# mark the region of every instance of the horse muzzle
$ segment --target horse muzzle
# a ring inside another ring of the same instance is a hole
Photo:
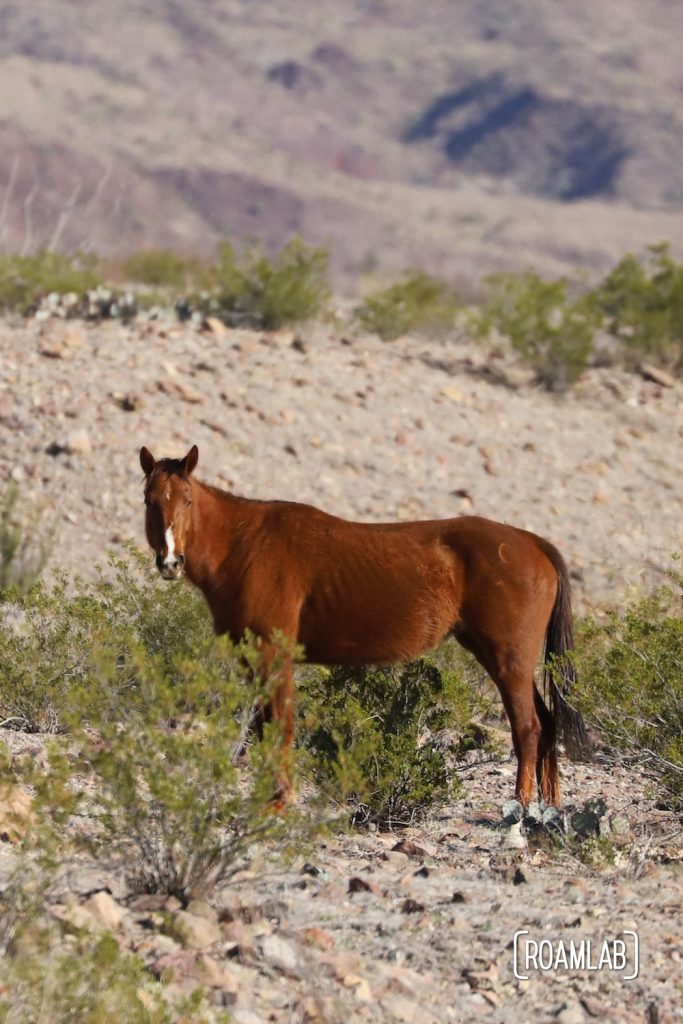
[[[182,554],[175,555],[171,560],[164,559],[161,555],[157,555],[156,560],[156,565],[163,579],[170,581],[180,579],[183,575],[184,571],[185,559]]]

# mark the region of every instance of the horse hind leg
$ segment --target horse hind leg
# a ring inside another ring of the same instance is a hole
[[[535,708],[541,724],[541,735],[539,740],[537,760],[537,781],[542,796],[546,803],[550,805],[558,806],[560,802],[560,793],[559,774],[557,757],[556,726],[553,714],[546,706],[536,687],[534,691]]]
[[[533,682],[525,675],[512,678],[500,677],[494,680],[498,686],[509,718],[514,746],[518,762],[515,796],[523,806],[527,806],[534,798],[537,786],[537,770],[542,728],[533,697]]]
[[[512,741],[518,764],[515,796],[526,807],[536,795],[538,752],[540,739],[543,731],[534,698],[535,686],[533,679],[535,663],[531,655],[515,653],[509,644],[498,645],[489,638],[461,626],[452,632],[461,645],[471,652],[492,678],[500,694],[511,727]]]

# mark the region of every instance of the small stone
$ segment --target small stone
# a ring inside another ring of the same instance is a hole
[[[407,854],[394,850],[384,851],[381,855],[381,859],[391,865],[399,867],[404,867],[408,859]]]
[[[518,822],[521,822],[524,816],[524,809],[521,803],[516,800],[509,800],[502,805],[502,814],[503,822],[508,825],[512,825]]]
[[[113,931],[119,928],[128,915],[126,909],[117,904],[107,891],[103,890],[93,894],[84,904],[85,909],[88,910],[96,924],[106,930]]]
[[[238,1008],[231,1011],[231,1019],[234,1024],[266,1024],[264,1018],[252,1010],[245,1008]]]
[[[398,842],[392,847],[392,851],[402,853],[409,857],[422,858],[426,857],[426,850],[411,840],[405,839]]]
[[[585,1011],[592,1017],[597,1018],[607,1018],[607,1008],[605,1004],[600,1001],[595,997],[591,995],[586,995],[580,998],[580,1002]]]
[[[372,892],[372,885],[360,877],[354,876],[349,879],[348,888],[348,893],[367,892]]]
[[[265,937],[260,945],[264,957],[274,966],[283,973],[290,976],[298,977],[300,973],[300,964],[299,957],[293,946],[279,935],[274,934]]]
[[[24,482],[26,478],[26,472],[23,466],[19,465],[15,465],[12,469],[10,473],[10,477],[13,482],[20,484]]]
[[[70,454],[88,454],[93,450],[88,432],[83,427],[70,433],[67,438],[64,450]]]
[[[528,845],[527,839],[522,832],[522,822],[520,821],[511,825],[503,840],[503,846],[510,849],[526,849]]]
[[[517,866],[514,875],[512,879],[513,885],[518,885],[527,883],[528,880],[526,874],[520,866]]]
[[[534,801],[529,803],[524,813],[524,821],[526,825],[538,826],[542,824],[543,814],[540,804]]]
[[[311,926],[303,930],[302,935],[307,944],[315,946],[322,950],[329,950],[333,948],[335,944],[335,939],[330,933],[319,927],[315,926]]]
[[[208,948],[221,939],[222,935],[221,930],[217,923],[182,910],[176,912],[173,916],[173,924],[175,933],[184,947],[203,950]]]
[[[130,412],[138,410],[141,406],[141,400],[139,396],[131,392],[129,392],[118,397],[118,404],[123,411]]]
[[[218,925],[218,913],[212,906],[204,901],[198,900],[191,900],[186,909],[187,912],[195,916],[211,922]]]
[[[401,914],[408,914],[421,913],[425,911],[425,906],[412,898],[406,898],[401,907]]]
[[[222,340],[226,338],[229,332],[227,327],[219,318],[210,316],[211,317],[206,317],[202,324],[203,329],[208,331],[218,340]]]
[[[441,389],[441,394],[444,396],[457,403],[462,403],[463,399],[463,395],[459,389],[453,385],[447,385]]]
[[[627,835],[630,831],[630,822],[625,816],[615,816],[610,820],[611,832],[616,835]]]
[[[548,829],[553,829],[562,830],[563,826],[563,816],[557,807],[551,806],[543,810],[542,821],[543,826]]]
[[[66,335],[63,343],[65,347],[72,350],[81,348],[85,346],[85,341],[81,335],[74,331],[69,331]]]
[[[663,387],[672,388],[676,387],[678,382],[671,374],[652,364],[648,363],[642,363],[639,368],[639,372],[644,379],[658,384]]]
[[[579,1003],[571,1003],[564,1006],[556,1016],[557,1024],[583,1024],[585,1017],[584,1011]]]

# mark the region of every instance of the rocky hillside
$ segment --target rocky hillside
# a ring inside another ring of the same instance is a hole
[[[279,246],[297,231],[313,242],[332,243],[337,281],[349,285],[360,270],[400,268],[414,263],[474,283],[484,270],[533,262],[549,272],[582,265],[601,270],[625,251],[668,237],[678,249],[683,243],[683,175],[678,154],[681,125],[678,40],[683,26],[677,5],[656,0],[645,9],[633,1],[595,5],[585,0],[551,12],[540,0],[450,3],[440,0],[419,10],[407,2],[271,3],[266,10],[243,1],[145,4],[37,0],[29,5],[5,5],[0,17],[0,245],[26,251],[37,244],[119,251],[147,245],[168,245],[209,254],[220,237],[262,236],[269,246]]]
[[[138,453],[144,443],[157,456],[182,456],[194,442],[200,447],[199,476],[247,496],[308,501],[345,517],[374,520],[444,517],[473,512],[546,535],[560,547],[571,567],[581,606],[619,603],[624,597],[662,581],[676,551],[681,551],[683,401],[680,384],[667,385],[613,369],[591,369],[565,398],[537,390],[525,370],[500,351],[466,341],[428,342],[406,338],[390,344],[325,323],[273,334],[228,329],[213,319],[204,329],[169,319],[134,323],[34,320],[0,326],[0,477],[18,481],[27,504],[44,509],[44,529],[54,533],[52,564],[85,576],[129,538],[144,548],[142,492]]]
[[[570,564],[578,607],[616,603],[661,581],[681,541],[683,400],[680,384],[607,369],[590,369],[566,398],[539,392],[511,358],[462,339],[448,344],[406,338],[387,344],[328,323],[272,334],[177,323],[170,317],[131,323],[33,320],[0,324],[0,480],[17,482],[27,509],[41,511],[40,535],[52,534],[51,568],[86,577],[130,539],[145,551],[139,447],[144,443],[158,456],[179,456],[197,442],[203,478],[246,495],[310,501],[341,515],[378,520],[480,513],[535,530],[556,541]],[[471,1021],[583,1024],[599,1018],[625,1024],[679,1020],[681,923],[681,827],[676,814],[659,806],[642,768],[616,764],[600,751],[592,764],[571,765],[562,757],[563,812],[572,817],[591,798],[606,802],[599,835],[551,843],[542,829],[502,819],[501,807],[513,794],[515,768],[506,724],[492,722],[500,753],[473,756],[460,766],[463,792],[417,827],[393,834],[362,830],[323,837],[284,866],[256,845],[230,883],[183,907],[176,898],[137,892],[119,867],[85,853],[71,855],[53,881],[43,912],[64,928],[65,943],[51,953],[53,964],[86,936],[112,933],[118,950],[134,953],[147,980],[161,979],[165,999],[177,1009],[200,986],[213,1022],[227,1009],[235,1023],[381,1021],[390,1024],[444,1024]],[[514,976],[513,935],[524,928],[532,938],[601,943],[636,928],[641,942],[640,975],[625,983],[619,971],[532,971],[527,981]],[[0,814],[0,892],[8,891],[31,798],[17,787],[4,793]],[[13,757],[44,765],[51,738],[2,729]],[[73,827],[87,832],[92,823],[84,812]]]

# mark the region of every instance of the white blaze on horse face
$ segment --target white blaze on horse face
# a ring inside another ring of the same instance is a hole
[[[175,554],[175,542],[172,528],[170,525],[165,532],[165,541],[167,548],[167,553],[163,563],[166,565],[175,565],[176,561]]]

